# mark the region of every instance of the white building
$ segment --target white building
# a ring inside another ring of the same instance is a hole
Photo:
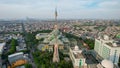
[[[105,37],[100,37],[96,39],[95,40],[95,45],[94,49],[99,56],[103,58],[101,59],[106,59],[111,61],[115,64],[117,64],[119,60],[120,54],[120,44],[117,44],[117,42],[113,40],[110,40],[108,36],[106,35],[103,36]]]
[[[20,53],[15,53],[8,56],[8,60],[10,63],[11,64],[16,62],[17,61],[23,59],[21,60],[25,60],[25,57],[23,52],[18,52]]]
[[[114,63],[109,60],[105,60],[107,59],[103,60],[102,61],[102,62],[97,65],[97,68],[115,68],[114,64],[112,64]]]
[[[48,34],[46,33],[40,33],[35,36],[37,40],[41,39],[42,38],[46,38]]]
[[[1,55],[4,49],[4,45],[5,47],[6,43],[0,43],[0,53]]]
[[[87,67],[87,64],[84,62],[86,61],[83,55],[82,54],[82,50],[79,50],[79,47],[76,45],[75,47],[71,47],[69,48],[70,52],[70,57],[72,61],[74,68],[80,68],[78,67],[85,68]]]

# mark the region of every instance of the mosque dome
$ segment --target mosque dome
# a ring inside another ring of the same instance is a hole
[[[74,49],[75,50],[79,50],[79,47],[76,45]]]
[[[109,40],[109,36],[108,35],[104,35],[104,39],[107,40]]]
[[[111,61],[104,59],[106,60],[102,60],[101,65],[106,68],[113,68],[114,66],[114,65]]]

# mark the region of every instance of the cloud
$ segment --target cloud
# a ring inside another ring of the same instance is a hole
[[[101,8],[106,8],[108,9],[113,8],[111,9],[115,8],[119,9],[120,7],[120,3],[119,5],[120,1],[114,1],[116,0],[112,1],[105,1],[99,4],[100,9]]]
[[[54,10],[57,5],[58,8],[58,12],[59,16],[57,17],[62,18],[120,18],[119,14],[120,10],[120,6],[119,4],[120,0],[0,0],[0,18],[19,18],[24,17],[24,19],[27,15],[28,17],[45,18],[54,18]]]

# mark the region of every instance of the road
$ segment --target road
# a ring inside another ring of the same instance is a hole
[[[11,44],[6,44],[5,48],[6,47],[7,48],[3,50],[2,56],[0,62],[2,62],[2,64],[7,64],[6,61],[7,63],[6,59],[7,61],[7,54],[9,51],[11,46],[9,45]]]
[[[2,64],[1,55],[0,58],[0,68],[1,68]]]
[[[34,59],[32,55],[34,49],[33,49],[29,47],[28,48],[30,51],[29,55],[31,60],[30,63],[32,64],[33,68],[37,68],[36,64],[34,63]]]
[[[30,51],[29,55],[31,60],[30,61],[30,65],[31,63],[33,68],[37,68],[36,64],[34,63],[34,59],[32,55],[32,54],[34,51],[34,49],[29,47],[28,46],[28,50],[30,50]],[[22,25],[22,29],[25,36],[26,37],[27,36],[26,33],[25,27],[23,22]]]

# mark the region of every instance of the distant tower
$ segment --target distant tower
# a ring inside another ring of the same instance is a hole
[[[54,43],[54,51],[53,58],[53,62],[59,62],[60,61],[59,57],[58,46],[58,40],[57,35],[55,35],[56,43]],[[58,17],[57,12],[57,7],[55,10],[55,19],[56,25],[54,27],[55,30],[58,29],[57,22],[57,15]]]

